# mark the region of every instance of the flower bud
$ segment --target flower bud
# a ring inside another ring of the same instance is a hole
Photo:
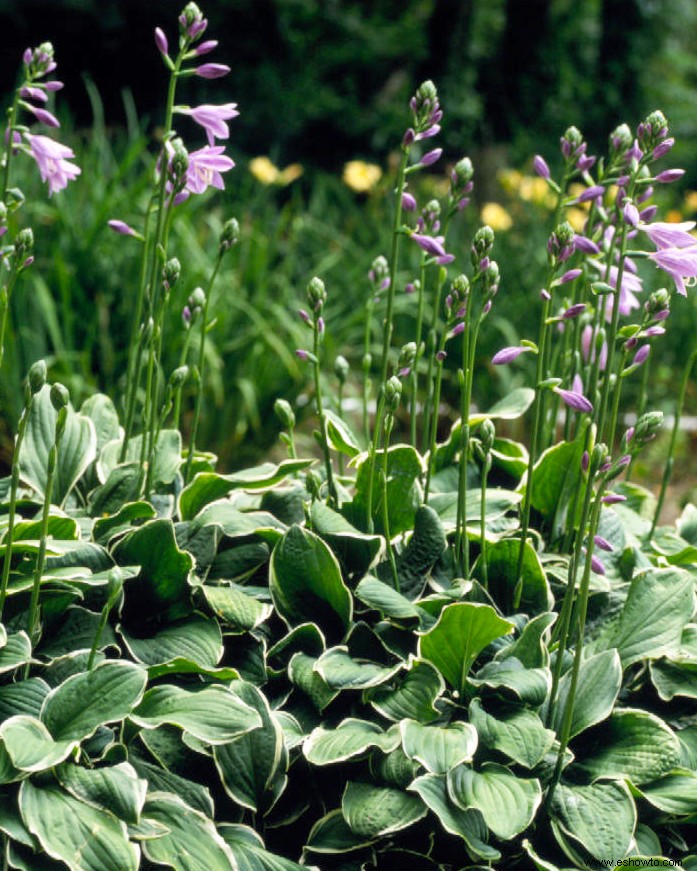
[[[647,412],[638,419],[635,425],[634,439],[638,444],[642,444],[654,437],[663,424],[663,413],[659,411]]]
[[[326,301],[327,297],[324,283],[319,277],[313,277],[307,287],[307,296],[309,303],[313,310],[320,310]]]
[[[491,451],[495,438],[495,427],[491,419],[487,418],[482,423],[479,428],[479,437],[484,453],[488,455]]]
[[[646,311],[650,314],[654,314],[669,308],[670,300],[670,295],[666,288],[660,288],[652,293],[645,305]]]
[[[53,406],[57,412],[68,405],[69,401],[69,391],[65,386],[59,383],[56,383],[51,386],[50,395],[50,399]]]
[[[179,261],[176,257],[172,257],[164,264],[162,275],[164,287],[168,290],[172,288],[178,281],[181,273],[181,265]]]
[[[415,362],[417,353],[417,347],[415,342],[409,342],[402,346],[397,363],[397,368],[398,374],[402,377],[406,377],[409,373]]]
[[[475,268],[479,267],[481,260],[489,254],[494,244],[495,236],[493,229],[487,225],[483,225],[475,234],[472,245],[471,254],[472,263]]]
[[[190,296],[188,301],[191,309],[195,310],[196,308],[201,309],[205,306],[206,301],[206,297],[205,293],[201,287],[197,287]]]
[[[484,272],[484,283],[486,292],[487,292],[493,295],[497,290],[500,279],[500,270],[496,261],[491,261]]]
[[[386,382],[384,391],[385,407],[386,414],[394,415],[400,403],[402,388],[402,383],[398,377],[393,375]]]
[[[339,381],[342,385],[346,382],[350,368],[349,364],[345,357],[340,355],[335,359],[334,370],[335,374]]]
[[[34,238],[32,228],[24,228],[17,234],[14,245],[15,258],[16,262],[23,263],[26,258],[31,254],[34,244]]]
[[[280,398],[274,402],[274,411],[277,417],[283,426],[291,430],[295,426],[296,418],[291,406],[287,400]]]
[[[119,567],[116,566],[109,571],[107,578],[107,606],[110,610],[114,606],[122,590],[124,581],[123,573]]]
[[[462,303],[466,300],[470,287],[470,282],[466,275],[460,274],[452,281],[452,294],[454,298],[456,297],[458,302]]]
[[[184,384],[188,377],[189,373],[189,368],[186,364],[175,369],[170,376],[170,385],[175,389],[180,388]]]
[[[42,389],[46,382],[47,374],[47,368],[44,360],[39,360],[30,367],[28,375],[28,381],[31,393],[33,395],[37,394]]]
[[[474,171],[473,165],[469,157],[464,157],[457,162],[452,172],[451,181],[454,187],[458,190],[469,184],[473,177]]]
[[[231,217],[224,225],[220,237],[219,246],[219,250],[221,254],[225,251],[229,250],[232,246],[236,245],[239,240],[240,227],[237,219]]]
[[[170,161],[170,170],[173,178],[175,190],[179,190],[185,186],[189,161],[188,153],[181,139],[176,137],[172,144],[173,152]]]
[[[569,127],[561,138],[560,143],[563,156],[571,163],[575,163],[578,158],[585,150],[586,147],[582,133],[574,126]]]
[[[180,31],[181,35],[190,39],[194,39],[200,36],[207,26],[207,22],[197,4],[193,2],[189,2],[185,7],[179,17]]]
[[[611,132],[609,139],[610,150],[617,156],[622,155],[631,147],[634,138],[632,133],[627,124],[621,124]]]

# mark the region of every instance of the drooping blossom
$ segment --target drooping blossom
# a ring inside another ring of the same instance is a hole
[[[446,253],[444,246],[444,236],[433,236],[417,233],[412,233],[410,237],[420,248],[428,254],[437,258],[439,263],[452,262],[453,256]],[[445,262],[442,258],[451,258]]]
[[[533,170],[538,176],[545,180],[549,180],[551,176],[549,166],[541,155],[536,155],[533,160]]]
[[[649,254],[649,258],[672,277],[679,295],[687,296],[685,280],[697,278],[697,244],[690,247],[661,249]]]
[[[697,239],[690,234],[697,224],[693,220],[679,223],[657,222],[640,224],[638,229],[647,235],[656,247],[660,249],[675,248],[685,248],[697,245]]]
[[[226,121],[239,116],[236,103],[227,103],[219,106],[207,104],[192,108],[176,108],[177,112],[191,117],[197,123],[205,129],[210,147],[215,145],[215,139],[228,139],[230,134],[229,127]]]
[[[47,110],[24,103],[24,108],[31,112],[39,122],[44,124],[49,127],[57,128],[60,127],[60,123],[56,117],[52,113]]]
[[[192,193],[198,194],[202,193],[210,186],[223,190],[224,184],[221,173],[228,171],[234,167],[234,161],[224,154],[224,146],[206,146],[194,152],[190,152],[188,156],[189,160],[187,171],[186,189]]]
[[[491,361],[493,365],[502,365],[510,363],[522,354],[534,350],[530,347],[526,346],[510,346],[500,350],[493,356]]]
[[[228,66],[223,64],[211,63],[206,63],[194,69],[194,73],[198,76],[205,79],[216,79],[226,76],[232,69]]]
[[[110,229],[119,234],[137,237],[140,235],[137,231],[125,222],[118,219],[112,219],[107,222]]]
[[[593,404],[581,393],[574,390],[567,390],[556,386],[553,390],[562,400],[567,406],[573,410],[584,413],[589,413],[593,411]]]
[[[639,308],[640,304],[635,295],[643,290],[642,280],[635,274],[636,270],[635,263],[626,257],[620,289],[619,313],[626,316],[634,309]],[[616,289],[619,272],[617,265],[611,265],[609,272],[609,285]],[[606,320],[610,321],[612,317],[614,294],[608,294],[606,305]],[[605,264],[591,260],[590,263],[602,272],[606,270]]]
[[[38,165],[42,181],[47,182],[49,189],[49,196],[65,188],[69,182],[77,177],[81,172],[80,168],[68,160],[74,158],[74,152],[69,148],[45,136],[26,134],[31,149],[31,153]]]
[[[675,168],[662,171],[655,178],[656,182],[667,184],[674,182],[681,178],[685,173],[684,169]]]
[[[434,164],[439,160],[443,153],[443,148],[436,148],[424,154],[419,162],[421,166],[426,167],[430,166]]]

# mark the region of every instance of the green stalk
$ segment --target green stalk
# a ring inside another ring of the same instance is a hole
[[[653,537],[663,506],[668,485],[671,478],[674,462],[674,456],[683,408],[686,395],[687,387],[692,369],[697,358],[697,346],[690,355],[683,371],[678,398],[676,404],[674,421],[660,490],[650,532],[648,537],[649,541]]]
[[[173,428],[178,430],[180,425],[181,404],[182,393],[184,382],[175,389],[174,399]],[[191,341],[192,331],[191,326],[186,331],[183,348],[181,353],[179,367],[187,365],[189,350]]]
[[[87,664],[87,671],[91,671],[93,667],[100,640],[107,623],[110,612],[117,600],[122,588],[123,584],[122,576],[119,568],[115,567],[109,574],[107,590],[107,600],[102,609],[99,623],[92,644]]]
[[[602,497],[605,483],[604,479],[600,482],[591,511],[587,545],[586,561],[578,599],[578,635],[568,694],[559,739],[560,745],[557,760],[548,794],[546,800],[547,807],[549,807],[562,772],[564,757],[569,740],[581,664],[589,593],[592,558],[602,504]]]
[[[437,333],[441,302],[441,291],[447,275],[446,269],[441,267],[438,273],[434,290],[432,318],[428,335],[426,353],[428,360],[426,378],[426,395],[424,401],[423,426],[423,447],[425,451],[429,436],[432,430],[431,415],[435,415],[437,424],[439,402],[435,402],[432,395],[433,379],[433,369],[436,361],[435,357]],[[447,241],[448,218],[445,219],[444,234]]]
[[[334,480],[327,435],[326,420],[323,406],[321,388],[321,377],[319,357],[320,345],[319,314],[315,309],[313,315],[313,370],[315,386],[315,397],[320,428],[321,442],[326,470],[328,493],[328,505],[334,508],[338,507],[338,495]]]
[[[428,451],[428,464],[424,492],[424,503],[427,504],[432,476],[434,471],[438,421],[438,414],[434,413],[431,419],[431,427]],[[433,402],[435,411],[438,409],[440,402],[443,368],[443,359],[436,359],[436,378],[433,396],[432,400],[428,398],[427,403]],[[439,346],[439,352],[443,352],[448,333],[444,330]]]
[[[393,584],[396,591],[400,593],[400,586],[394,550],[392,545],[389,522],[389,508],[387,488],[388,458],[388,448],[391,430],[393,425],[393,416],[389,413],[385,418],[384,428],[385,432],[384,445],[382,455],[382,465],[380,477],[381,478],[383,531],[385,537],[387,554],[393,580]]]
[[[480,499],[480,534],[481,538],[480,553],[480,558],[482,569],[482,585],[488,592],[488,573],[486,547],[487,549],[486,536],[486,502],[488,473],[492,464],[491,455],[487,452],[482,465]]]
[[[367,445],[371,441],[369,415],[369,403],[371,383],[370,376],[370,372],[372,361],[372,357],[370,352],[372,328],[373,306],[372,296],[367,306],[364,337],[364,351],[362,361],[363,378],[362,389],[362,418],[364,439]]]
[[[649,355],[643,366],[642,376],[636,414],[637,420],[644,414],[648,400],[648,386],[650,377],[652,358],[653,355]],[[630,481],[633,472],[637,454],[633,454],[629,466],[627,467],[626,480]]]
[[[461,404],[460,410],[461,418],[461,431],[458,488],[458,502],[456,524],[456,550],[457,562],[462,578],[469,578],[469,544],[466,525],[467,511],[467,467],[470,435],[469,414],[471,401],[472,375],[470,364],[471,312],[474,287],[472,286],[467,296],[462,345],[462,368],[459,373]]]
[[[33,649],[36,644],[40,584],[45,565],[52,492],[60,444],[62,439],[67,418],[67,398],[65,403],[58,411],[56,420],[54,442],[48,453],[47,474],[42,517],[40,543],[35,567],[27,621],[27,630]],[[30,666],[27,662],[24,674],[25,680],[28,675]],[[52,392],[58,385],[54,385]]]
[[[410,376],[411,388],[410,411],[410,427],[411,445],[416,449],[417,428],[416,424],[417,414],[418,384],[418,367],[423,354],[422,341],[425,295],[426,269],[426,254],[422,251],[420,263],[420,277],[418,291],[418,299],[415,344],[417,349],[416,355]]]
[[[203,309],[201,315],[201,331],[198,358],[198,381],[194,415],[190,440],[189,450],[184,477],[184,483],[189,484],[193,459],[195,451],[195,443],[201,412],[203,395],[206,335],[208,331],[208,311],[213,284],[218,273],[225,252],[220,250],[207,287]]]
[[[20,88],[17,88],[15,92],[13,102],[8,112],[8,123],[7,127],[8,139],[5,150],[5,159],[3,177],[2,202],[5,203],[9,187],[10,173],[10,165],[13,148],[13,135],[16,122],[20,98]]]

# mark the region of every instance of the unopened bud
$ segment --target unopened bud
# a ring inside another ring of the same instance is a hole
[[[164,287],[169,290],[176,284],[179,279],[181,272],[181,265],[179,261],[176,257],[172,257],[164,265],[162,274]]]
[[[219,249],[221,253],[228,250],[239,241],[240,228],[237,219],[231,217],[224,225],[220,236]]]
[[[296,418],[290,403],[286,399],[278,398],[274,404],[274,411],[281,424],[290,430],[295,426]]]
[[[202,309],[205,305],[206,301],[206,297],[205,293],[201,287],[196,287],[189,298],[189,306],[193,309]]]
[[[391,376],[386,383],[384,393],[386,413],[392,415],[396,412],[400,402],[402,389],[402,383],[397,376]]]
[[[22,263],[32,252],[34,244],[34,238],[32,228],[24,228],[16,236],[14,245],[15,257],[16,261]]]
[[[175,369],[171,374],[170,379],[170,384],[175,390],[183,385],[188,377],[189,373],[189,368],[186,364]]]
[[[55,410],[58,411],[67,406],[69,402],[69,391],[65,386],[59,383],[56,383],[51,386],[50,397],[51,402]]]
[[[479,428],[479,437],[484,453],[489,454],[493,446],[495,438],[495,427],[491,419],[487,418],[482,423]]]
[[[335,359],[334,370],[335,374],[342,385],[346,382],[350,368],[349,364],[345,357],[340,355]]]
[[[40,360],[31,365],[28,375],[28,381],[31,393],[33,395],[37,394],[42,389],[46,382],[47,374],[47,368],[44,360]]]
[[[327,295],[324,283],[319,277],[313,277],[307,287],[307,298],[313,310],[321,309],[327,299]]]

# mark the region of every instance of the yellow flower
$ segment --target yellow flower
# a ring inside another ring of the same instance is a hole
[[[504,190],[509,193],[516,192],[520,187],[523,177],[519,171],[514,169],[499,170],[498,177],[499,182]]]
[[[288,185],[302,176],[304,171],[303,167],[297,163],[293,163],[284,168],[280,173],[278,177],[278,183],[284,185]]]
[[[671,209],[666,213],[665,218],[666,222],[671,223],[679,223],[683,220],[683,216],[679,210],[675,209]]]
[[[587,218],[587,214],[582,208],[572,207],[566,213],[566,219],[573,228],[575,232],[580,233],[582,232],[585,226]]]
[[[685,209],[688,213],[692,213],[697,212],[697,191],[688,191],[685,196],[684,201],[684,205]]]
[[[249,170],[259,182],[265,185],[270,185],[277,182],[280,174],[279,170],[267,156],[259,156],[250,161],[249,166]]]
[[[382,175],[382,171],[379,166],[358,160],[346,162],[343,172],[343,182],[354,191],[359,192],[368,192],[377,184]]]
[[[493,230],[502,232],[510,229],[513,223],[510,215],[506,209],[498,203],[493,202],[483,204],[480,215],[482,222],[488,224]]]

